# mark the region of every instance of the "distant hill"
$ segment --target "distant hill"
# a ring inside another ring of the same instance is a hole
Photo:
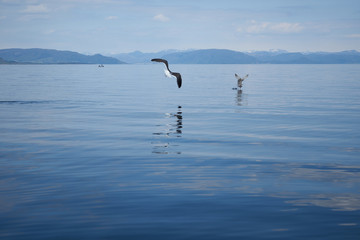
[[[94,55],[90,56],[81,54],[76,52],[68,51],[64,51],[45,49],[34,48],[32,49],[19,49],[15,48],[13,49],[4,49],[0,50],[0,56],[4,61],[8,63],[14,61],[18,63],[44,64],[119,64],[125,63],[115,58],[103,56],[99,54]]]
[[[356,64],[360,63],[360,52],[354,51],[347,51],[331,53],[327,52],[319,52],[305,53],[297,52],[293,53],[281,51],[277,52],[255,52],[248,54],[258,59],[260,63],[285,64],[352,64],[356,63]]]
[[[172,53],[180,52],[182,51],[174,50],[166,50],[162,51],[153,53],[145,53],[138,51],[136,51],[128,53],[123,53],[111,55],[111,56],[127,63],[144,63],[148,62],[153,58],[166,55]]]
[[[205,50],[198,50],[187,52],[167,54],[162,57],[173,63],[178,63],[199,64],[233,64],[254,63],[258,63],[257,59],[253,57],[243,53],[229,50],[217,49],[209,49]]]
[[[247,54],[254,57],[258,60],[258,63],[262,63],[281,64],[293,64],[306,63],[310,63],[310,62],[303,54],[298,52],[292,53],[290,53],[285,51],[281,51],[271,52],[273,51],[268,52],[264,51],[259,51],[261,52],[257,52],[247,53]]]
[[[334,53],[313,53],[305,54],[306,57],[313,63],[334,64],[347,64],[360,63],[360,52],[359,52],[352,50],[354,51],[346,51]]]
[[[13,61],[9,61],[5,60],[2,58],[0,58],[0,64],[17,64],[17,62]]]
[[[276,64],[360,64],[360,52],[354,51],[347,51],[331,53],[327,52],[313,52],[309,53],[293,52],[288,52],[283,50],[273,51],[242,52],[220,49],[205,49],[203,50],[197,50],[181,51],[171,50],[171,52],[162,51],[157,53],[143,53],[138,51],[136,52],[119,54],[114,56],[123,61],[131,63],[149,63],[152,58],[164,58],[172,63],[195,64]]]

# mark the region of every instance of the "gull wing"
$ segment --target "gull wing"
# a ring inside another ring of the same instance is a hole
[[[180,74],[181,73],[179,73],[174,72],[170,74],[174,75],[177,79],[177,82],[178,88],[181,88],[182,82],[182,78]]]
[[[242,81],[246,79],[249,75],[249,74],[246,75],[242,78],[238,75],[235,73],[235,77],[239,80],[243,80]]]
[[[165,64],[168,70],[171,72],[168,65],[168,61],[164,59],[156,58],[150,60],[156,62],[161,62]]]

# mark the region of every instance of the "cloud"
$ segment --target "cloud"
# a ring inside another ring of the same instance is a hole
[[[296,33],[300,32],[305,28],[299,23],[294,23],[282,22],[278,23],[266,22],[258,22],[254,20],[253,20],[249,22],[248,22],[245,27],[241,27],[237,29],[238,31],[243,32],[254,34],[275,33]]]
[[[270,25],[270,29],[277,32],[288,33],[295,33],[300,32],[305,28],[298,23],[290,23],[284,22],[282,23],[281,23]]]
[[[105,18],[107,19],[105,20],[115,20],[119,18],[116,16],[109,16]]]
[[[162,14],[159,14],[155,16],[154,15],[153,19],[158,21],[165,22],[169,21],[170,19]]]
[[[40,4],[38,5],[30,5],[26,7],[27,8],[22,11],[22,12],[27,13],[44,13],[49,12],[49,10],[44,4]]]
[[[351,35],[346,35],[347,38],[360,38],[360,34],[349,34]]]
[[[55,30],[54,29],[50,29],[45,31],[44,30],[43,34],[48,35],[55,33]]]

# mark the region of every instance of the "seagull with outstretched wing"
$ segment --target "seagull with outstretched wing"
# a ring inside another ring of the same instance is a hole
[[[174,77],[178,80],[177,81],[178,88],[181,88],[182,82],[182,78],[180,74],[181,73],[173,72],[169,69],[168,62],[168,61],[164,59],[154,58],[156,59],[151,59],[151,61],[157,62],[161,62],[165,64],[166,68],[166,73],[165,71],[166,76],[171,77],[173,76]]]
[[[246,75],[242,78],[235,73],[235,76],[238,81],[238,87],[241,88],[242,86],[243,81],[249,76],[248,74]]]

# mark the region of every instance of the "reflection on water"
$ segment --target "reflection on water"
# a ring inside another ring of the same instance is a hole
[[[49,103],[52,101],[0,101],[0,104],[38,104],[45,103]]]
[[[329,165],[311,164],[307,165],[287,164],[273,164],[273,170],[279,177],[279,182],[283,181],[285,183],[278,183],[284,191],[279,191],[280,189],[274,188],[272,193],[268,193],[273,197],[292,199],[284,201],[295,206],[315,206],[328,208],[334,211],[360,211],[360,194],[355,191],[356,187],[360,182],[360,168],[357,166],[333,165]],[[312,184],[308,186],[304,184],[304,186],[307,191],[300,192],[296,189],[287,188],[297,181],[307,182]],[[339,188],[338,190],[330,193],[327,189],[321,190],[316,189],[320,186],[325,183],[333,185],[333,188]],[[313,192],[313,188],[318,190]]]
[[[246,106],[248,105],[247,100],[247,94],[241,89],[233,89],[236,90],[236,93],[234,98],[235,102],[236,105],[239,106]]]
[[[168,154],[170,153],[181,154],[181,151],[176,151],[176,147],[179,145],[175,139],[181,137],[183,125],[182,107],[179,105],[176,113],[165,113],[165,119],[167,119],[166,123],[161,125],[156,125],[159,129],[152,134],[157,138],[152,142],[153,148],[152,153],[159,154]],[[174,121],[175,118],[175,123]]]
[[[243,101],[242,96],[242,90],[240,89],[238,90],[237,91],[236,100],[236,104],[239,106],[243,105],[242,104],[242,99]]]

